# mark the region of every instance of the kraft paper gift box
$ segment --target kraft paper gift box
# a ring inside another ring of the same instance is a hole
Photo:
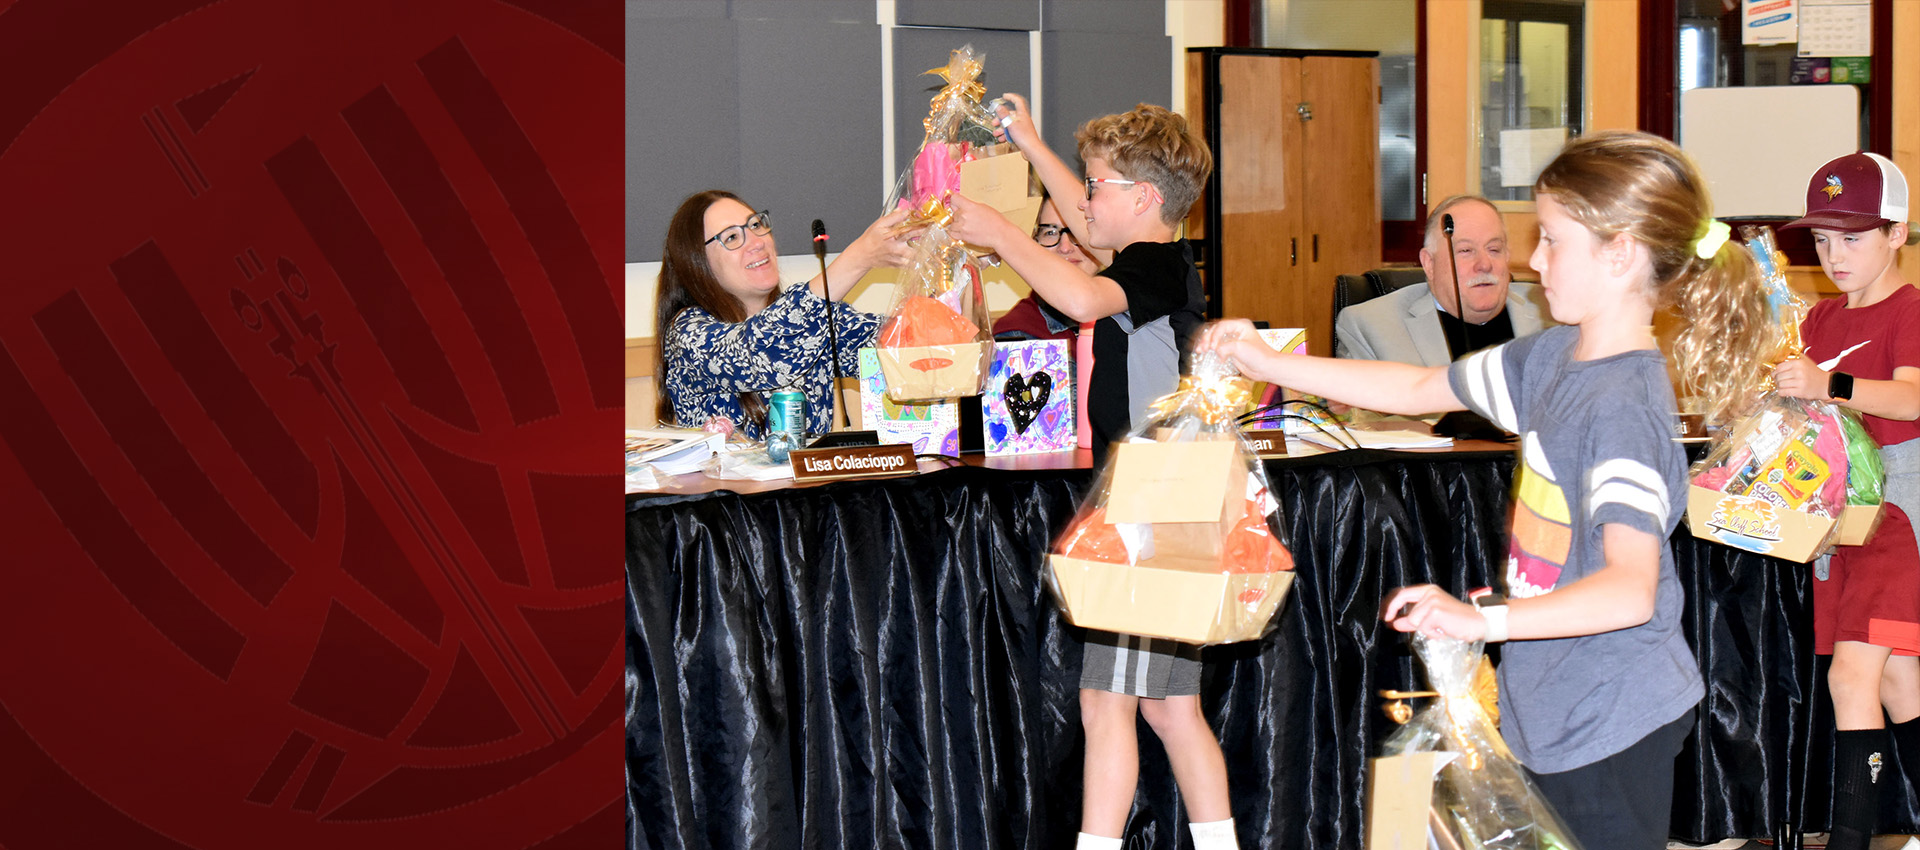
[[[877,349],[878,361],[885,380],[886,394],[895,401],[913,401],[945,399],[977,395],[981,392],[982,377],[988,368],[993,345],[976,342],[929,346]]]
[[[1836,519],[1789,509],[1758,497],[1729,494],[1690,484],[1687,514],[1689,527],[1695,537],[1717,541],[1740,549],[1802,563],[1810,561],[1825,549],[1836,530]]]
[[[1034,340],[996,343],[982,400],[983,444],[987,455],[1004,455],[1072,450],[1076,447],[1074,369],[1070,351],[1070,340]]]
[[[880,442],[912,444],[916,453],[959,454],[959,416],[957,403],[950,400],[909,403],[896,402],[887,396],[886,384],[875,349],[868,347],[859,351],[860,381],[860,396],[864,427],[876,431]]]
[[[1105,510],[1107,521],[1117,524],[1151,524],[1151,549],[1128,565],[1049,555],[1050,569],[1069,621],[1084,627],[1206,645],[1261,638],[1292,584],[1292,571],[1228,572],[1221,543],[1246,514],[1248,474],[1244,463],[1236,456],[1237,440],[1211,440],[1195,442],[1113,444],[1113,476]]]
[[[1849,504],[1842,510],[1835,544],[1846,546],[1862,546],[1869,540],[1876,529],[1881,518],[1883,505],[1855,505]]]

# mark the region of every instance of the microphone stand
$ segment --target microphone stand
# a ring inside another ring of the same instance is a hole
[[[1465,312],[1454,244],[1454,221],[1451,214],[1444,214],[1442,220],[1443,232],[1446,237],[1450,269],[1455,300],[1456,317],[1460,327],[1458,335],[1460,353],[1465,355],[1467,345]]]
[[[1478,439],[1492,441],[1504,441],[1510,439],[1503,430],[1485,418],[1469,410],[1449,412],[1441,417],[1432,428],[1435,434],[1461,439]],[[1442,229],[1446,237],[1450,271],[1452,276],[1458,322],[1460,329],[1457,335],[1461,355],[1465,355],[1468,344],[1464,305],[1454,244],[1454,221],[1451,214],[1443,214]]]
[[[822,295],[826,302],[830,342],[831,397],[833,409],[830,428],[835,431],[844,431],[850,428],[842,402],[840,385],[841,367],[838,354],[837,333],[837,323],[834,310],[835,300],[831,295],[826,259],[828,237],[823,222],[817,219],[812,222],[812,235],[814,252],[820,265],[822,284]]]

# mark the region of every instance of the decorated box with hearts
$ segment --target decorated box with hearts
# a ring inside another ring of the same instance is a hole
[[[1076,446],[1074,392],[1070,342],[1060,339],[996,343],[981,404],[984,447],[988,456],[1073,450]]]
[[[859,351],[861,411],[863,427],[875,431],[881,443],[904,443],[913,445],[916,453],[959,455],[959,421],[958,404],[953,400],[907,403],[896,402],[888,396],[886,380],[874,347]]]

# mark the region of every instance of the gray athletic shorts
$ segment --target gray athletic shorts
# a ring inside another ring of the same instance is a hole
[[[1198,695],[1200,688],[1200,647],[1176,641],[1093,630],[1088,630],[1083,648],[1083,667],[1079,687],[1149,698],[1163,699],[1169,696]]]

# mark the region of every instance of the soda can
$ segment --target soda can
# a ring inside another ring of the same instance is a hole
[[[797,390],[777,390],[771,396],[771,403],[769,413],[769,433],[785,433],[797,439],[804,437],[806,430],[806,401],[804,393]]]

